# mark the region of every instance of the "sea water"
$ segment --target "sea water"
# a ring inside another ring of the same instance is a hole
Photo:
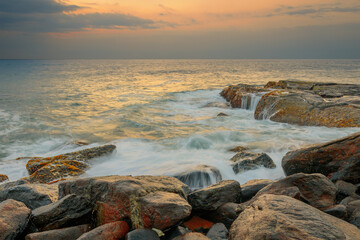
[[[227,85],[240,83],[261,85],[271,81],[291,79],[310,81],[346,83],[360,83],[360,60],[55,60],[0,60],[0,174],[7,174],[12,181],[27,176],[25,159],[15,160],[19,157],[50,156],[105,144],[114,144],[118,147],[112,154],[93,160],[85,176],[122,175],[173,175],[193,166],[204,164],[218,168],[224,179],[235,179],[242,183],[257,178],[278,179],[284,176],[281,166],[281,158],[289,151],[305,145],[329,141],[360,131],[360,128],[336,128],[300,126],[273,122],[267,119],[261,120],[254,120],[254,109],[261,96],[252,94],[242,108],[235,109],[229,108],[203,107],[212,102],[226,103],[219,93]],[[248,147],[254,152],[264,152],[271,156],[278,168],[274,169],[260,168],[234,175],[229,159],[235,154],[227,150],[238,145]],[[87,141],[89,146],[77,146],[76,141]],[[220,112],[227,114],[227,117],[217,117]]]

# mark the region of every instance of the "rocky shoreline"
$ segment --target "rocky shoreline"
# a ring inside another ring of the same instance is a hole
[[[111,176],[84,178],[79,178],[91,164],[92,159],[111,153],[117,148],[113,145],[107,145],[46,158],[33,157],[28,159],[27,168],[29,176],[11,183],[5,175],[0,175],[0,214],[0,239],[52,240],[73,239],[145,239],[180,240],[209,239],[213,240],[234,239],[360,239],[360,132],[331,142],[308,146],[288,152],[282,159],[282,167],[287,177],[276,181],[257,179],[242,184],[233,180],[223,180],[220,171],[212,166],[200,165],[171,177],[167,176]],[[255,119],[269,118],[274,121],[313,126],[342,127],[360,127],[360,85],[332,84],[292,81],[281,81],[276,83],[271,81],[263,87],[242,84],[225,88],[221,93],[232,107],[252,108],[254,96],[261,97],[254,114]],[[240,146],[231,150],[236,153],[230,160],[233,171],[237,174],[260,166],[271,168],[277,167],[266,153],[255,153]]]

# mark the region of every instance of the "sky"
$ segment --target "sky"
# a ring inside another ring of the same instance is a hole
[[[360,58],[360,0],[335,1],[331,0],[211,0],[77,0],[0,0],[0,59],[93,59],[174,58],[269,59],[308,58],[312,59],[335,58]]]

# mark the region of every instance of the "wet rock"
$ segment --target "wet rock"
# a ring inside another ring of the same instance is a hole
[[[160,240],[156,232],[150,229],[137,229],[130,232],[126,235],[126,240]]]
[[[200,233],[195,233],[196,232],[192,233],[187,233],[181,236],[179,236],[173,239],[176,240],[210,240],[209,238],[204,235]]]
[[[342,199],[346,197],[355,195],[356,193],[356,186],[350,183],[346,182],[342,180],[337,180],[335,184],[338,189],[338,199]]]
[[[212,107],[219,108],[223,108],[227,109],[230,108],[229,104],[225,102],[212,102],[210,103],[209,103],[203,106],[203,108]]]
[[[244,202],[250,200],[251,198],[255,196],[257,192],[261,190],[261,189],[274,182],[275,181],[273,181],[266,179],[253,179],[255,180],[251,180],[246,183],[242,185],[241,184],[242,202]]]
[[[134,177],[130,176],[115,176],[98,177],[69,180],[59,184],[59,196],[62,197],[71,194],[75,194],[81,196],[85,196],[89,198],[91,202],[96,202],[97,218],[97,224],[100,225],[111,222],[117,221],[128,218],[132,221],[133,227],[140,228],[144,227],[145,223],[148,223],[148,219],[143,219],[144,215],[141,209],[145,209],[149,206],[140,204],[138,200],[144,200],[142,197],[152,193],[164,192],[177,194],[185,199],[190,191],[187,185],[173,177],[159,176],[138,176]],[[161,212],[161,209],[157,209],[154,203],[154,211],[158,211]]]
[[[12,199],[7,200],[0,203],[0,239],[11,240],[17,239],[27,226],[31,210],[25,206],[25,204]]]
[[[190,230],[181,226],[177,226],[173,228],[167,232],[164,238],[164,240],[171,240],[178,236],[184,235],[185,234],[192,231],[190,231]]]
[[[309,173],[321,173],[329,177],[333,181],[341,180],[356,184],[356,183],[360,183],[360,132],[346,137],[322,144],[318,144],[288,152],[282,159],[282,166],[286,174],[289,175],[300,172]]]
[[[228,230],[223,223],[215,223],[210,229],[206,235],[209,239],[214,240],[227,240],[228,238]]]
[[[216,116],[218,117],[225,117],[230,115],[220,112],[222,113],[220,113]]]
[[[241,189],[240,185],[237,181],[231,180],[224,180],[220,182],[209,186],[209,187],[192,192],[188,197],[188,200],[194,210],[209,211],[215,210],[223,204],[225,203],[232,202],[236,203],[240,202],[241,196]]]
[[[25,240],[74,240],[78,239],[81,235],[89,231],[90,229],[90,225],[86,224],[85,225],[81,225],[72,227],[53,230],[47,231],[28,234],[25,238]]]
[[[233,108],[242,108],[249,109],[249,105],[251,105],[251,101],[249,101],[250,94],[253,94],[260,93],[268,91],[262,87],[258,86],[254,86],[245,84],[240,84],[238,85],[234,85],[226,87],[220,94],[222,96],[228,101]]]
[[[52,203],[58,199],[58,185],[34,184],[24,184],[22,185],[16,185],[12,187],[7,188],[1,191],[0,192],[0,202],[9,199],[13,199],[24,203],[28,208],[33,209]]]
[[[241,146],[237,146],[235,147],[234,147],[230,149],[229,150],[229,151],[236,152],[242,152],[250,149],[247,147]]]
[[[259,166],[263,166],[267,168],[276,168],[276,166],[272,159],[265,153],[254,153],[247,151],[241,151],[243,152],[239,152],[230,159],[230,161],[235,162],[232,164],[233,170],[236,174],[237,173],[244,171],[251,170],[258,168]]]
[[[211,166],[205,165],[199,165],[194,167],[193,167],[181,173],[175,175],[174,177],[178,179],[189,186],[190,187],[194,189],[203,188],[208,186],[214,183],[218,182],[222,180],[222,176],[220,172],[217,168]]]
[[[346,207],[344,205],[338,204],[340,205],[335,205],[331,207],[324,210],[324,212],[338,218],[340,218],[346,221],[347,215]]]
[[[207,217],[205,218],[210,220],[210,221],[219,223],[220,222],[224,224],[227,228],[231,228],[230,227],[233,222],[237,217],[242,210],[237,203],[225,203],[218,208],[214,211],[206,212],[205,216]]]
[[[342,240],[349,239],[356,240],[360,239],[360,230],[354,226],[340,219],[336,218],[288,196],[282,196],[270,194],[266,194],[261,196],[240,214],[231,227],[229,236],[229,240],[242,239],[254,240],[257,239],[305,239],[310,240],[327,239]]]
[[[173,193],[163,192],[155,192],[157,193],[152,193],[138,199],[137,203],[140,205],[141,211],[141,219],[143,219],[143,223],[142,223],[145,228],[154,228],[162,230],[166,229],[173,226],[186,217],[190,216],[192,208],[185,199],[177,194]],[[135,225],[142,225],[140,223]]]
[[[321,174],[309,174],[299,173],[287,177],[276,182],[270,184],[259,191],[254,198],[257,198],[261,195],[265,194],[286,195],[298,199],[307,203],[316,208],[321,209],[325,209],[335,204],[335,201],[337,190],[336,186],[327,178]]]
[[[184,223],[184,226],[191,230],[192,231],[206,233],[214,224],[214,223],[204,219],[197,216],[193,216],[192,218]]]
[[[90,223],[91,213],[93,206],[88,199],[82,196],[77,196],[73,194],[66,196],[58,201],[38,208],[32,211],[32,223],[34,223],[36,227],[42,231],[61,228],[86,223]]]
[[[0,183],[6,181],[10,180],[9,179],[7,175],[0,174]]]
[[[99,227],[96,228],[86,233],[85,233],[78,238],[78,240],[116,240],[123,239],[130,229],[127,223],[123,221],[118,221],[116,222],[108,223]]]

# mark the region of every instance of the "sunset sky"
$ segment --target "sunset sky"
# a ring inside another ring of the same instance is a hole
[[[87,58],[360,58],[360,0],[333,1],[327,0],[310,1],[306,0],[257,0],[105,0],[98,1],[86,0],[0,0],[0,58],[5,59],[19,58],[42,59]]]

